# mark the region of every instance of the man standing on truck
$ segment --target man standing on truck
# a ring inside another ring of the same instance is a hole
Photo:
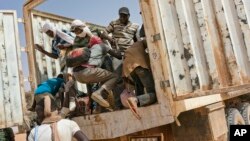
[[[28,138],[29,141],[70,141],[74,138],[73,137],[77,139],[77,141],[89,141],[89,140],[86,135],[82,132],[76,122],[73,121],[68,119],[62,119],[57,110],[56,102],[48,96],[46,96],[36,104],[36,112],[38,117],[38,121],[40,126],[37,126],[31,130],[31,131]]]
[[[129,9],[126,7],[121,7],[118,12],[119,16],[119,19],[110,22],[110,23],[106,28],[101,34],[101,37],[108,40],[114,48],[121,52],[122,56],[123,56],[125,50],[130,47],[133,43],[137,41],[137,33],[139,26],[138,24],[134,23],[133,23],[129,20],[130,14]],[[113,60],[114,63],[115,61],[115,65],[119,67],[115,68],[115,71],[120,77],[117,84],[118,87],[115,88],[114,93],[121,93],[123,90],[124,89],[122,79],[121,80],[122,72],[122,60]],[[121,108],[121,104],[119,95],[116,94],[115,96],[116,106]],[[107,34],[112,34],[112,37]]]
[[[120,51],[123,52],[135,42],[137,41],[137,36],[136,36],[139,25],[130,21],[129,22],[130,13],[128,8],[126,7],[121,7],[119,10],[119,19],[116,20],[111,22],[107,28],[106,26],[106,28],[101,36],[102,36],[109,41],[113,46],[118,45]],[[109,33],[112,33],[112,37],[108,36]]]

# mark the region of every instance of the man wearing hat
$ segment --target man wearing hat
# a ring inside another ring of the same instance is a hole
[[[108,40],[115,49],[123,55],[126,49],[130,47],[133,43],[137,41],[137,39],[136,34],[139,28],[139,25],[135,23],[133,23],[129,20],[130,14],[129,9],[126,7],[121,7],[118,12],[119,16],[119,19],[110,22],[110,23],[105,29],[101,35],[101,37]],[[113,66],[115,70],[115,72],[119,75],[117,76],[122,76],[122,60],[113,59]],[[116,92],[114,93],[120,93],[122,92],[124,88],[121,77],[120,77],[118,81],[117,86],[114,91]],[[121,107],[120,97],[116,95],[115,96],[116,102],[115,102],[117,107]],[[112,35],[112,37],[107,35],[111,33]]]
[[[111,43],[111,44],[115,45],[117,44],[119,48],[119,50],[123,52],[129,47],[136,41],[137,41],[136,36],[137,31],[139,27],[139,25],[130,21],[129,20],[130,15],[129,10],[127,7],[121,7],[119,10],[119,19],[116,20],[111,22],[106,28],[104,32],[109,33],[107,34],[112,33],[112,37],[106,36],[105,36]]]

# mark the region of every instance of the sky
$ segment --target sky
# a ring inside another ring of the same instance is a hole
[[[130,20],[141,25],[142,23],[141,14],[140,16],[139,0],[46,0],[46,1],[34,9],[70,18],[83,20],[83,21],[100,25],[106,26],[113,20],[118,19],[118,9],[121,7],[128,7],[130,11]],[[23,14],[22,10],[25,0],[0,0],[0,10],[16,10],[18,18],[22,18]],[[25,40],[24,25],[21,23],[18,24],[19,31],[20,43],[23,48],[26,45]],[[24,76],[28,77],[29,73],[26,53],[22,53],[22,57],[21,59],[23,68]],[[26,90],[30,89],[29,88],[26,82]]]

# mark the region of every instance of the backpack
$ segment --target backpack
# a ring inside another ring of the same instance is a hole
[[[91,52],[89,48],[85,47],[81,48],[77,48],[68,53],[68,55],[66,57],[66,65],[69,67],[76,67],[81,65],[87,63],[90,57]]]

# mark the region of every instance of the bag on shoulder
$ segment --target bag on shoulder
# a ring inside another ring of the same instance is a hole
[[[66,58],[66,65],[69,67],[76,67],[81,65],[82,64],[87,63],[90,57],[91,52],[89,48],[85,47],[81,48],[77,48],[68,53],[68,54]]]

